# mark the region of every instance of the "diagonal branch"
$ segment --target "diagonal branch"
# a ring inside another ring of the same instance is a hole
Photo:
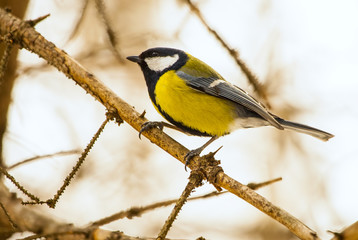
[[[48,41],[40,34],[27,24],[0,8],[0,35],[5,35],[11,33],[14,43],[19,44],[23,48],[35,53],[62,72],[69,78],[74,80],[80,86],[108,109],[115,108],[122,119],[139,132],[142,124],[148,120],[140,116],[140,113],[136,112],[132,106],[124,101],[100,81],[92,74],[74,60],[62,50],[58,48],[52,43]],[[289,213],[279,208],[254,191],[231,178],[222,171],[212,172],[213,168],[206,168],[205,176],[210,176],[210,182],[217,186],[224,188],[238,196],[285,226],[294,234],[301,239],[319,239],[316,233]],[[157,145],[183,163],[185,163],[184,156],[189,150],[158,129],[153,129],[143,133],[151,142]],[[192,170],[199,166],[200,157],[194,157],[189,166]]]
[[[315,232],[309,228],[303,223],[293,216],[286,211],[276,206],[262,196],[257,193],[248,187],[231,178],[224,173],[223,172],[219,172],[216,179],[217,184],[246,201],[271,217],[285,226],[294,234],[298,237],[302,239],[314,239],[318,240],[319,238]]]

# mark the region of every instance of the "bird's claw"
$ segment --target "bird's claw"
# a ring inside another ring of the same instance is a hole
[[[146,131],[152,128],[160,128],[158,129],[163,130],[163,123],[161,122],[151,121],[149,121],[142,124],[141,129],[139,132],[139,137],[141,140],[141,136],[142,132]]]
[[[192,158],[196,156],[200,155],[201,151],[200,147],[199,149],[195,149],[190,151],[186,154],[184,158],[185,162],[185,171],[187,171],[187,167],[189,164]]]

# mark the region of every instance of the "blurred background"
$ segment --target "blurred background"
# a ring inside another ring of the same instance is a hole
[[[204,153],[223,147],[216,155],[228,175],[245,184],[282,177],[283,181],[259,190],[258,192],[299,219],[317,232],[324,240],[331,237],[326,230],[339,231],[358,219],[358,191],[356,187],[358,180],[357,141],[358,103],[358,1],[278,1],[274,0],[234,1],[194,0],[209,25],[233,48],[238,50],[241,57],[265,86],[272,112],[287,119],[307,124],[335,134],[334,138],[325,143],[311,137],[287,131],[283,132],[269,127],[237,131],[216,141],[208,147]],[[50,12],[51,16],[36,26],[37,31],[72,56],[139,112],[146,110],[149,120],[163,120],[151,104],[142,74],[138,66],[124,59],[129,55],[138,55],[149,47],[164,46],[183,49],[210,65],[229,81],[254,94],[253,89],[233,59],[191,11],[186,1],[140,0],[104,0],[101,12],[95,0],[70,1],[66,0],[32,0],[28,3],[25,19],[34,19]],[[185,186],[189,175],[182,164],[144,138],[140,140],[136,131],[126,124],[119,126],[111,122],[106,127],[77,176],[60,199],[56,209],[41,206],[33,207],[57,219],[81,226],[124,209],[179,197]],[[37,56],[25,50],[20,50],[18,58],[17,78],[12,93],[12,100],[8,115],[8,127],[3,139],[3,158],[7,166],[32,157],[64,151],[84,149],[105,118],[105,108],[77,85]],[[168,235],[169,238],[192,239],[202,236],[208,239],[295,239],[284,227],[242,200],[230,194],[213,198],[189,202],[183,208]],[[30,191],[46,200],[53,196],[76,161],[78,155],[67,155],[38,160],[15,168],[9,172]],[[122,231],[127,235],[155,237],[173,207],[167,207],[145,214],[139,218],[121,220],[108,224],[105,228]],[[191,150],[200,146],[208,139],[186,135],[165,128],[168,134]],[[194,196],[215,190],[211,185],[206,184],[195,191]],[[115,51],[106,30],[109,25],[114,31]],[[7,187],[18,193],[13,184],[7,181]]]

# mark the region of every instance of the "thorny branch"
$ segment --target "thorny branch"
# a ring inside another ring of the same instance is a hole
[[[80,167],[84,162],[89,152],[93,146],[95,142],[103,131],[104,128],[109,121],[116,118],[117,123],[121,124],[119,117],[115,116],[118,115],[112,109],[106,114],[106,118],[92,138],[90,142],[84,150],[72,170],[65,179],[63,184],[57,192],[52,198],[45,201],[41,201],[40,199],[29,192],[19,183],[16,180],[12,175],[10,175],[6,169],[0,166],[0,172],[4,174],[17,188],[32,200],[32,201],[23,202],[24,205],[28,204],[32,205],[39,204],[47,204],[50,208],[55,208],[56,205],[60,197],[68,186],[80,168]],[[30,159],[30,161],[32,160],[34,159]]]
[[[6,169],[0,166],[0,172],[10,180],[17,188],[27,196],[33,201],[36,202],[40,202],[40,199],[26,190],[21,184],[17,182],[15,178],[6,171]]]
[[[190,175],[189,177],[189,181],[184,190],[182,194],[176,203],[172,211],[158,235],[157,240],[164,240],[166,236],[174,221],[179,213],[179,212],[187,200],[189,196],[196,187],[200,186],[204,177],[200,171],[193,170]]]
[[[11,32],[13,40],[21,47],[37,54],[77,83],[108,109],[113,108],[117,110],[120,117],[138,131],[140,130],[142,124],[147,121],[145,118],[139,118],[140,114],[134,110],[132,106],[127,103],[117,96],[107,87],[92,74],[85,69],[63,51],[59,49],[52,43],[47,40],[26,23],[0,8],[0,35],[5,35]],[[205,168],[205,175],[211,178],[210,182],[233,193],[268,215],[288,228],[293,234],[302,239],[319,239],[316,233],[290,214],[274,205],[263,197],[244,185],[231,178],[222,171],[217,172],[213,174],[210,168]],[[188,150],[170,137],[158,129],[153,129],[143,133],[144,136],[183,163],[185,162],[184,157]],[[191,169],[196,168],[199,164],[199,157],[194,157],[189,166]]]
[[[34,201],[27,202],[23,202],[23,204],[32,204],[30,205],[39,204],[47,204],[47,205],[52,208],[56,208],[55,207],[60,197],[63,193],[79,170],[81,166],[84,162],[90,150],[91,150],[99,136],[103,131],[108,122],[112,119],[113,119],[113,115],[108,113],[106,118],[92,138],[90,142],[84,150],[78,160],[76,164],[73,168],[71,172],[69,173],[65,179],[63,184],[57,192],[53,197],[52,199],[48,199],[47,201],[41,201],[37,199],[30,198]]]

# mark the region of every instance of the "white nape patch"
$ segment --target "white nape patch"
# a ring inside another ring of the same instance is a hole
[[[148,66],[149,69],[153,71],[159,72],[171,66],[177,62],[179,58],[179,56],[180,55],[176,54],[172,56],[165,56],[149,57],[144,59],[144,60]]]
[[[228,83],[226,81],[219,79],[214,81],[208,86],[211,88],[215,87],[216,86],[221,83]]]

